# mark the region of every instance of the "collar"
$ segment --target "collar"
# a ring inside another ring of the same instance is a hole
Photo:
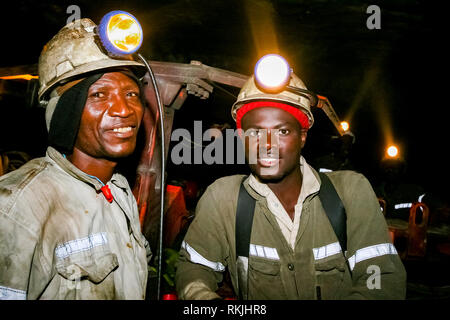
[[[303,156],[300,156],[300,168],[303,178],[301,191],[298,199],[297,203],[302,202],[306,197],[319,191],[320,189],[320,183],[314,172],[313,168],[307,163]],[[248,182],[251,187],[255,191],[260,195],[266,198],[274,192],[266,184],[262,183],[252,174],[250,174]]]
[[[97,192],[101,192],[102,184],[96,179],[91,177],[87,174],[79,169],[75,166],[68,160],[58,151],[50,145],[47,149],[46,155],[52,160],[64,171],[73,177],[90,185],[94,187]],[[126,190],[128,185],[124,176],[114,173],[110,181],[116,186]]]

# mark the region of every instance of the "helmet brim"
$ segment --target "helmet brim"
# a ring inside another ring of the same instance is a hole
[[[121,67],[129,68],[138,78],[142,78],[145,74],[147,70],[144,64],[136,61],[130,60],[116,60],[109,58],[107,59],[99,60],[94,62],[79,66],[61,75],[50,82],[49,82],[45,88],[41,88],[38,94],[39,101],[46,100],[48,94],[59,84],[65,83],[79,77],[84,77],[88,74],[95,72],[104,72],[110,69]]]

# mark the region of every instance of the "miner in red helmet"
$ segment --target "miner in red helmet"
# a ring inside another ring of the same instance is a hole
[[[363,175],[352,171],[330,172],[323,176],[308,164],[302,154],[308,131],[314,123],[311,107],[315,97],[295,74],[288,72],[287,83],[277,90],[266,90],[254,75],[245,84],[232,108],[232,114],[243,134],[246,159],[252,172],[249,176],[237,175],[221,178],[208,187],[197,205],[195,216],[182,245],[176,277],[178,296],[183,299],[216,299],[221,297],[215,292],[223,278],[223,272],[228,268],[234,292],[241,299],[276,300],[295,299],[405,299],[406,275],[404,267],[390,239],[386,223],[371,185]]]

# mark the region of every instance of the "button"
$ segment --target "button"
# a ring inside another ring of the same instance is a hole
[[[128,246],[126,247],[132,248],[132,245],[129,243],[125,244]]]
[[[295,270],[294,269],[294,265],[291,263],[288,264],[288,269],[291,271]]]

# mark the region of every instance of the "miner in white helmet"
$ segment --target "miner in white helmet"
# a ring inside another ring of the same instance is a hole
[[[46,44],[39,58],[39,101],[46,106],[46,118],[49,145],[45,157],[32,160],[20,168],[0,178],[0,299],[145,299],[148,273],[148,260],[151,255],[148,243],[141,232],[136,201],[125,177],[116,172],[116,166],[121,159],[128,156],[134,151],[138,132],[144,112],[143,88],[139,79],[145,72],[144,65],[129,58],[111,58],[101,49],[94,33],[96,25],[90,19],[81,19],[68,24]]]
[[[301,154],[306,141],[307,133],[313,124],[311,106],[317,98],[295,74],[288,72],[287,83],[277,91],[264,88],[253,75],[244,85],[231,109],[238,128],[243,130],[245,154],[251,172],[249,176],[237,175],[221,178],[208,187],[197,205],[195,216],[182,244],[176,277],[178,296],[183,299],[216,299],[221,297],[215,292],[223,279],[223,272],[228,269],[234,293],[239,299],[275,300],[316,299],[404,299],[406,290],[406,275],[404,267],[390,239],[387,227],[376,196],[368,180],[361,174],[351,171],[332,172],[325,175],[320,174],[309,165]]]

